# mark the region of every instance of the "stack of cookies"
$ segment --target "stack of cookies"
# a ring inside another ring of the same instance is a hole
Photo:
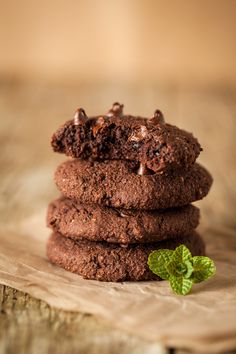
[[[181,244],[186,245],[194,255],[204,255],[204,243],[195,230],[199,222],[199,209],[191,204],[207,195],[212,183],[212,178],[205,168],[195,162],[201,150],[199,143],[191,134],[164,122],[163,114],[158,109],[150,119],[123,114],[123,105],[114,103],[112,108],[104,115],[89,118],[83,109],[78,109],[73,120],[68,121],[56,131],[52,138],[52,146],[54,150],[72,157],[57,168],[55,175],[56,184],[62,196],[49,205],[47,219],[48,225],[53,231],[47,245],[47,255],[51,262],[70,271],[81,275],[85,278],[105,281],[146,280],[159,278],[148,269],[147,261],[149,254],[154,250],[165,248],[174,249]]]

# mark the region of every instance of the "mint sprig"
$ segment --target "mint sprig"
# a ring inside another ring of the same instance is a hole
[[[210,258],[203,256],[196,256],[192,257],[192,254],[186,246],[182,244],[183,245],[178,246],[175,250],[163,249],[151,252],[148,258],[148,265],[150,269],[153,273],[157,275],[161,278],[169,281],[172,289],[175,294],[181,295],[185,295],[189,293],[194,283],[198,283],[203,281],[209,278],[215,274],[216,270],[214,262]]]

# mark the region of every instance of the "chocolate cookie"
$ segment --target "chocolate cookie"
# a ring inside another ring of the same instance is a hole
[[[56,184],[63,195],[69,198],[76,199],[83,203],[92,203],[120,208],[131,209],[163,209],[186,205],[194,201],[201,199],[206,196],[212,183],[212,177],[202,166],[195,164],[187,170],[180,170],[162,173],[147,175],[139,175],[137,172],[137,163],[129,161],[115,160],[109,160],[101,162],[75,159],[64,162],[57,169],[55,175],[55,180]]]
[[[77,109],[74,120],[68,121],[56,131],[52,138],[52,146],[55,152],[64,153],[69,156],[77,158],[85,159],[89,158],[106,160],[115,159],[139,161],[141,170],[147,168],[156,172],[173,168],[182,168],[190,166],[194,163],[200,152],[201,148],[197,140],[189,133],[169,124],[165,124],[162,113],[158,110],[155,112],[153,117],[149,119],[127,115],[123,115],[123,106],[116,102],[110,111],[105,115],[89,118],[83,109]]]
[[[49,227],[65,236],[78,240],[86,239],[93,241],[104,241],[123,244],[132,243],[144,243],[160,241],[164,239],[171,238],[188,233],[197,227],[199,220],[199,209],[191,205],[174,209],[170,209],[157,211],[149,211],[118,209],[96,205],[84,204],[63,197],[50,203],[47,216],[47,223]]]
[[[47,245],[47,255],[51,262],[71,272],[77,273],[87,279],[94,279],[102,281],[114,281],[112,282],[131,280],[135,281],[156,279],[161,280],[150,271],[147,264],[148,256],[152,251],[162,248],[175,249],[179,244],[184,244],[189,248],[193,255],[204,255],[204,243],[195,231],[191,233],[185,236],[180,236],[177,238],[149,244],[133,244],[125,247],[120,245],[103,242],[81,241],[76,241],[62,236],[58,233],[54,233],[50,238]]]

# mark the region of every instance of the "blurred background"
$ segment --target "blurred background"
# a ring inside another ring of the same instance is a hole
[[[201,84],[205,86],[228,84],[233,86],[236,82],[236,65],[235,34],[236,4],[235,0],[128,0],[50,0],[24,0],[16,1],[2,1],[1,10],[1,50],[0,73],[4,76],[26,80],[36,80],[68,84],[104,82],[118,82],[122,84],[133,82],[145,83],[186,84]]]
[[[57,194],[52,178],[56,165],[65,158],[52,153],[50,146],[50,136],[57,127],[72,116],[78,106],[83,106],[88,115],[105,113],[115,100],[124,103],[126,112],[150,117],[156,108],[162,109],[167,121],[193,132],[204,148],[199,160],[213,173],[215,182],[209,197],[200,203],[204,222],[211,225],[220,224],[236,226],[235,210],[236,194],[235,182],[236,176],[235,150],[236,126],[235,120],[236,108],[236,0],[88,0],[35,0],[1,1],[0,21],[0,86],[1,200],[2,220],[12,226],[12,213],[14,213],[14,227],[23,223],[31,215],[37,215],[41,209],[43,219],[47,202]],[[44,225],[44,220],[40,219],[40,225]]]

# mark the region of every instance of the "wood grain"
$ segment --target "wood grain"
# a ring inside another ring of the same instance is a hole
[[[128,335],[126,333],[113,329],[103,321],[87,314],[81,314],[66,312],[54,309],[48,306],[45,302],[35,299],[24,293],[11,288],[0,285],[0,354],[26,354],[31,353],[38,354],[45,353],[66,354],[70,353],[89,354],[110,353],[118,354],[123,353],[132,354],[147,353],[165,354],[166,350],[158,343],[149,343],[134,336]]]

